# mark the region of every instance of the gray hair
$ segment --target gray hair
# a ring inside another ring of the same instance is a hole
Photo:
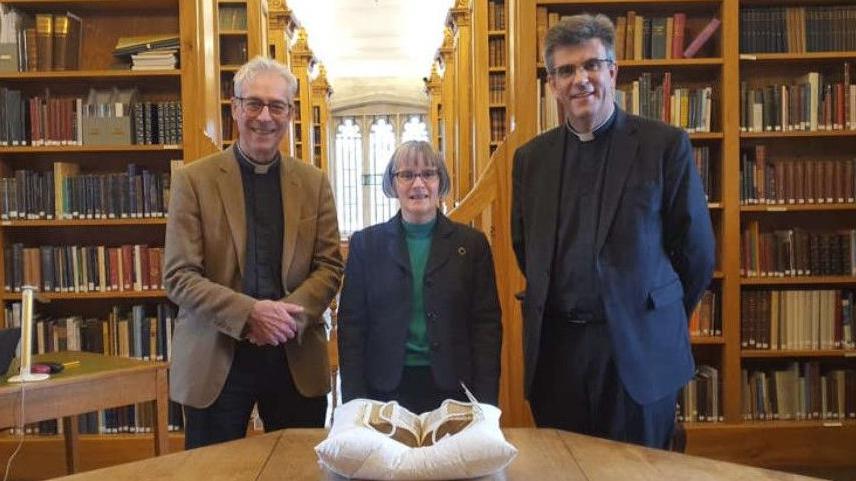
[[[563,18],[560,22],[550,28],[545,37],[544,56],[545,63],[548,73],[553,71],[555,67],[553,59],[553,54],[556,48],[578,46],[592,39],[599,39],[605,48],[607,58],[611,61],[615,62],[615,28],[611,20],[603,14],[580,14]]]
[[[289,96],[289,101],[293,101],[297,91],[297,79],[286,66],[272,59],[257,56],[239,68],[234,77],[234,96],[241,97],[244,92],[244,86],[247,82],[251,82],[258,74],[269,72],[280,75],[285,81],[287,85],[286,89]]]
[[[429,142],[417,140],[413,140],[401,143],[393,153],[384,171],[382,179],[382,189],[385,195],[390,198],[397,198],[394,182],[394,176],[400,166],[405,163],[415,163],[421,159],[426,167],[437,168],[439,179],[439,196],[443,197],[450,191],[451,181],[443,159],[434,150]]]

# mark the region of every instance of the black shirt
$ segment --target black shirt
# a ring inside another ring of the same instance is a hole
[[[546,312],[546,317],[582,319],[595,322],[604,320],[602,297],[596,273],[596,257],[595,246],[601,200],[612,129],[615,117],[614,113],[609,119],[593,133],[593,139],[584,141],[568,127],[565,131],[565,145],[559,201],[555,249]]]

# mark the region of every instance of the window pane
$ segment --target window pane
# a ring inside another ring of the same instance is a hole
[[[335,158],[336,200],[340,230],[341,235],[346,236],[363,227],[362,216],[362,192],[359,179],[362,173],[362,136],[358,125],[350,118],[345,118],[338,126],[335,143]]]
[[[367,171],[363,177],[363,191],[365,206],[364,218],[366,225],[370,225],[386,221],[398,210],[398,200],[387,198],[382,191],[382,178],[383,172],[396,146],[395,131],[385,116],[377,117],[370,129],[369,162]]]

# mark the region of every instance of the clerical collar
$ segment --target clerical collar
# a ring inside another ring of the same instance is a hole
[[[613,125],[617,110],[617,107],[614,106],[612,114],[602,122],[594,127],[591,131],[582,133],[575,130],[568,119],[566,119],[565,125],[568,131],[578,137],[581,143],[589,142],[601,135],[609,131],[610,127]]]
[[[253,170],[254,173],[262,175],[267,174],[270,169],[279,163],[281,159],[281,155],[278,150],[272,161],[265,163],[260,163],[252,159],[245,153],[242,150],[237,141],[234,144],[234,150],[237,160]]]

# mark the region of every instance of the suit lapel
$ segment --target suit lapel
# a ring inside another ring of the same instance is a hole
[[[400,210],[398,214],[384,224],[384,231],[386,235],[387,245],[387,251],[391,259],[405,271],[411,273],[409,255],[406,246],[406,242],[401,225],[401,215]]]
[[[246,228],[245,205],[241,175],[237,160],[233,152],[233,147],[229,147],[220,158],[220,174],[217,179],[217,184],[219,193],[230,229],[230,233],[238,259],[239,269],[243,277],[245,264],[246,242]]]
[[[442,214],[438,212],[437,222],[431,244],[429,256],[426,267],[425,274],[426,279],[433,272],[441,267],[448,261],[455,246],[453,245],[451,235],[454,230],[451,221]]]
[[[627,180],[636,156],[636,152],[638,145],[635,122],[622,111],[617,109],[614,129],[611,140],[601,198],[600,211],[597,228],[595,249],[598,253],[604,244],[623,192],[623,188]]]
[[[297,233],[300,221],[300,204],[302,197],[300,183],[294,168],[295,159],[283,156],[280,172],[281,197],[282,207],[285,219],[284,226],[282,268],[283,286],[286,286],[287,273],[291,263],[296,245]]]
[[[563,125],[552,131],[548,144],[542,151],[535,153],[533,162],[543,165],[534,168],[538,169],[538,174],[530,185],[533,189],[530,193],[535,212],[533,225],[527,231],[539,233],[531,237],[540,245],[534,247],[533,252],[539,252],[545,256],[545,264],[538,264],[550,266],[553,258],[559,205],[561,201],[560,194],[562,171],[562,166],[564,162],[565,149],[564,149],[566,129]]]

